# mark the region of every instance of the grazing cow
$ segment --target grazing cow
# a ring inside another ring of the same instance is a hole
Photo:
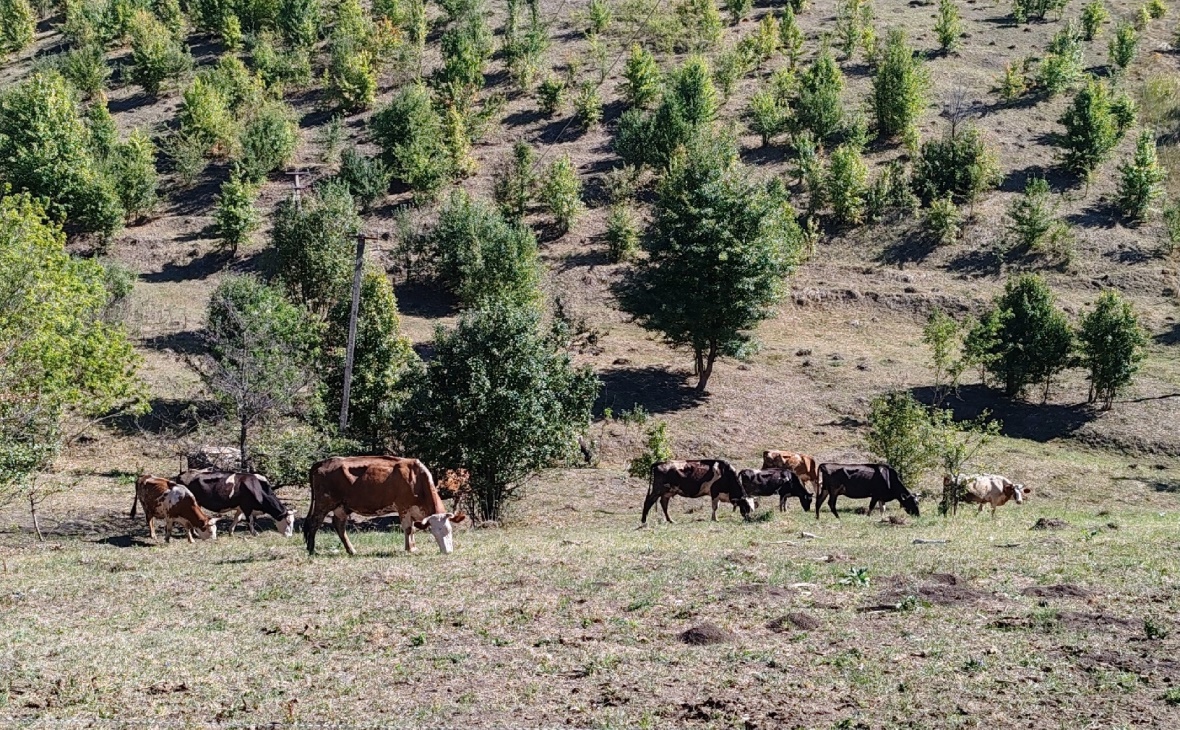
[[[787,500],[792,496],[798,497],[804,512],[809,512],[813,496],[803,485],[796,473],[789,469],[742,469],[738,476],[744,491],[749,497],[764,497],[776,494],[779,496],[779,510],[785,512]]]
[[[189,488],[164,478],[142,475],[136,480],[136,493],[130,513],[130,517],[135,518],[137,504],[142,504],[151,538],[156,539],[154,521],[161,518],[165,523],[165,542],[170,542],[173,522],[180,523],[186,530],[188,541],[193,542],[194,532],[199,539],[216,539],[216,522],[204,513]]]
[[[452,525],[463,521],[466,515],[446,512],[430,471],[418,459],[381,456],[357,457],[333,457],[319,462],[310,469],[311,503],[302,529],[308,552],[314,554],[316,533],[327,515],[332,514],[334,528],[349,555],[357,554],[346,533],[347,520],[351,513],[370,516],[398,513],[404,531],[406,552],[414,552],[413,529],[430,530],[443,554],[453,552]]]
[[[1004,476],[987,474],[952,477],[948,475],[944,476],[944,487],[950,487],[953,483],[961,489],[961,502],[979,503],[979,512],[982,512],[984,506],[990,504],[992,517],[994,518],[996,508],[1005,504],[1010,500],[1014,500],[1017,504],[1023,504],[1025,495],[1030,494],[1033,489],[1012,482]]]
[[[869,514],[879,502],[884,510],[884,502],[898,500],[908,514],[919,517],[919,510],[916,498],[903,485],[896,471],[890,466],[882,464],[852,464],[824,463],[819,465],[820,489],[816,503],[816,517],[818,521],[823,502],[826,495],[831,512],[839,518],[836,508],[836,498],[841,495],[854,499],[870,498]]]
[[[199,505],[208,512],[217,513],[235,512],[231,528],[231,536],[240,520],[247,519],[251,535],[256,535],[254,520],[256,512],[265,513],[274,519],[276,528],[285,538],[293,535],[294,513],[279,501],[266,478],[262,474],[218,471],[211,468],[184,471],[175,479],[192,491]]]
[[[671,497],[678,495],[690,498],[699,498],[709,495],[712,499],[712,520],[716,522],[716,514],[719,502],[726,501],[737,505],[744,519],[748,519],[754,503],[745,493],[736,472],[730,464],[723,460],[706,459],[661,462],[653,465],[650,487],[643,506],[641,524],[645,525],[651,508],[658,499],[667,522],[672,523],[667,509]]]
[[[763,469],[790,469],[804,482],[810,482],[817,495],[819,488],[819,475],[817,461],[811,456],[806,454],[783,451],[768,450],[763,453]]]

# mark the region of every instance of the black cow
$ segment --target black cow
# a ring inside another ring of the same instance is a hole
[[[792,496],[797,496],[805,513],[811,509],[812,495],[803,485],[796,473],[789,469],[744,469],[739,472],[739,479],[747,497],[765,497],[777,494],[779,498],[779,510],[785,512],[788,499]]]
[[[854,499],[870,498],[869,514],[878,503],[883,504],[897,499],[908,514],[915,516],[920,515],[917,500],[903,485],[897,473],[891,466],[882,464],[854,464],[824,463],[819,465],[820,487],[816,503],[816,517],[818,521],[823,502],[826,495],[831,512],[839,518],[836,508],[836,498],[841,495]]]
[[[293,534],[294,513],[279,501],[265,476],[253,473],[222,472],[208,468],[183,472],[175,479],[191,491],[202,508],[211,513],[223,513],[237,510],[230,531],[231,535],[242,517],[247,519],[251,534],[255,534],[254,513],[259,512],[269,515],[275,520],[276,527],[286,538]]]
[[[645,526],[650,508],[659,500],[667,522],[672,523],[668,510],[668,504],[672,496],[680,495],[689,498],[697,498],[708,496],[712,498],[712,520],[716,522],[716,515],[719,502],[725,501],[738,505],[744,519],[748,519],[753,507],[752,500],[745,494],[736,471],[727,461],[712,459],[661,462],[653,465],[650,487],[643,506],[641,522]]]

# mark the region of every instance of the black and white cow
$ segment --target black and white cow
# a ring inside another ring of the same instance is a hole
[[[883,506],[885,502],[898,500],[908,514],[918,516],[919,510],[916,498],[903,485],[897,473],[891,466],[883,464],[855,464],[823,463],[819,465],[820,489],[816,503],[816,515],[817,521],[826,495],[831,512],[839,518],[836,508],[836,498],[841,495],[853,499],[870,498],[869,514],[879,502]]]
[[[276,529],[286,537],[293,535],[294,513],[279,501],[265,476],[256,473],[224,472],[207,468],[183,472],[175,479],[191,491],[202,508],[212,513],[236,512],[230,531],[231,535],[242,518],[247,519],[251,534],[256,534],[253,515],[258,511],[275,519]]]
[[[785,512],[788,499],[793,495],[798,498],[804,511],[809,512],[812,501],[812,495],[804,486],[797,474],[790,469],[770,469],[744,469],[739,472],[739,479],[747,497],[766,497],[777,494],[779,498],[779,510]]]
[[[723,501],[737,504],[744,519],[748,519],[753,507],[753,501],[744,492],[736,471],[727,461],[714,459],[662,461],[653,465],[650,487],[643,506],[641,522],[645,526],[650,509],[658,499],[668,524],[672,522],[667,509],[670,498],[677,495],[691,498],[712,497],[712,520],[716,521],[717,505]]]

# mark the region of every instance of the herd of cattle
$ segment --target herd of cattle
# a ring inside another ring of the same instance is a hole
[[[919,516],[918,502],[889,464],[818,463],[810,455],[766,450],[762,468],[737,470],[727,461],[716,459],[666,461],[653,465],[649,489],[642,508],[642,526],[657,500],[669,524],[668,505],[672,497],[711,498],[713,521],[720,502],[731,503],[748,520],[759,497],[778,496],[781,511],[793,496],[808,513],[814,500],[817,521],[825,499],[835,516],[837,496],[870,500],[868,512],[895,499],[910,515]],[[404,534],[406,551],[414,551],[413,531],[430,531],[443,554],[453,551],[453,525],[465,521],[465,514],[446,510],[431,472],[417,459],[386,456],[331,457],[313,465],[310,471],[311,504],[302,528],[307,550],[314,555],[317,532],[328,517],[348,554],[357,554],[345,530],[352,514],[368,517],[397,514]],[[183,471],[174,479],[140,475],[130,516],[142,505],[151,539],[156,540],[155,520],[164,520],[166,542],[170,541],[175,524],[183,528],[188,539],[216,539],[216,516],[232,513],[231,535],[241,520],[247,520],[251,534],[255,534],[254,516],[259,513],[273,517],[277,529],[289,538],[294,532],[294,513],[279,500],[266,477],[255,473],[221,471],[208,468]],[[1032,490],[998,475],[944,476],[944,487],[956,486],[962,501],[995,508],[1013,499],[1019,505]]]

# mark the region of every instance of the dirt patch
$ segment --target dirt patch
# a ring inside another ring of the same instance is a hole
[[[768,596],[776,598],[788,598],[794,593],[791,589],[779,586],[771,586],[764,584],[743,584],[734,587],[730,592],[735,595],[746,596],[756,595],[763,596]]]
[[[1180,682],[1180,660],[1168,657],[1162,658],[1152,657],[1145,652],[1125,653],[1109,649],[1085,649],[1068,647],[1062,649],[1062,653],[1074,660],[1081,669],[1088,672],[1113,668],[1120,671],[1134,673],[1154,683],[1158,681],[1165,685],[1173,685]]]
[[[974,602],[993,595],[967,586],[963,580],[956,575],[944,573],[930,574],[930,581],[916,586],[910,585],[898,585],[882,592],[878,599],[883,603],[896,603],[910,596],[935,605],[956,605]]]
[[[933,582],[945,585],[958,585],[963,582],[959,577],[953,574],[945,573],[931,573],[928,578]]]
[[[780,632],[789,631],[792,627],[800,630],[809,631],[817,629],[821,626],[820,621],[813,616],[804,612],[792,612],[771,621],[767,624],[767,628],[773,631]]]
[[[1061,611],[1058,616],[1058,620],[1063,627],[1073,630],[1084,631],[1110,631],[1118,629],[1129,629],[1135,625],[1132,621],[1122,618],[1102,613],[1083,613],[1068,611]]]
[[[680,634],[679,638],[683,642],[690,645],[712,645],[732,642],[736,640],[736,636],[732,631],[708,622],[692,627]]]
[[[1029,597],[1050,598],[1069,598],[1084,599],[1092,597],[1093,593],[1087,589],[1071,584],[1058,584],[1047,586],[1031,586],[1023,590],[1022,594]]]
[[[1058,518],[1041,518],[1029,529],[1036,530],[1054,530],[1065,529],[1071,526],[1068,522]]]

